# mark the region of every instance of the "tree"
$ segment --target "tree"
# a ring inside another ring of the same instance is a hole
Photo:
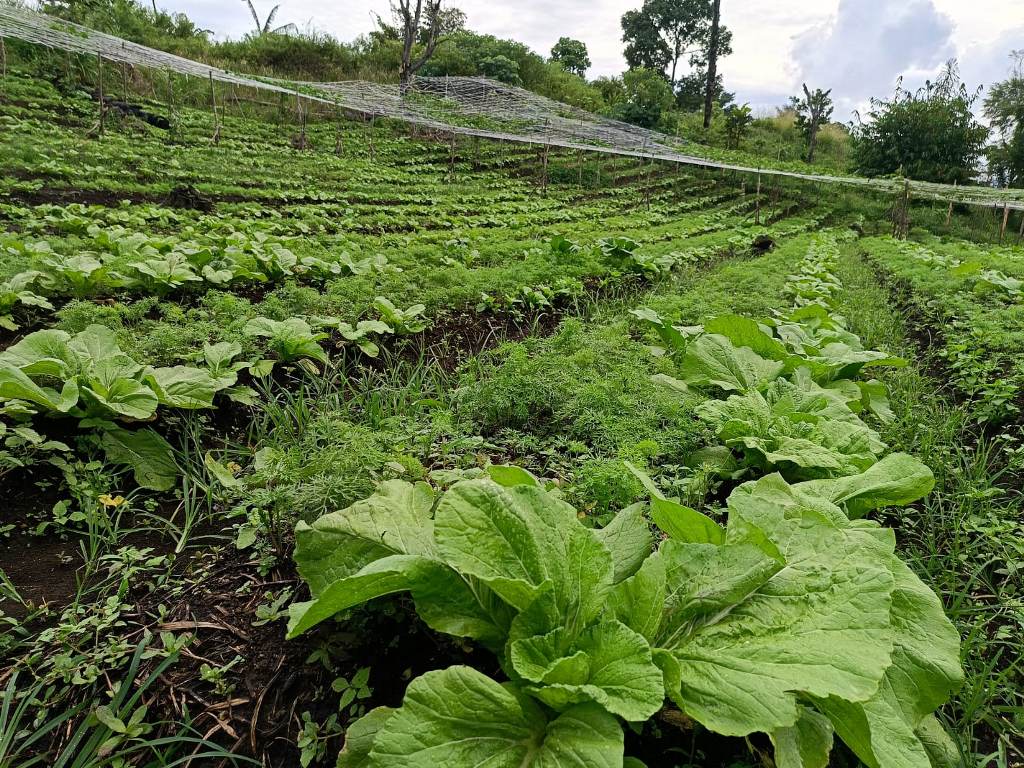
[[[441,39],[442,27],[446,17],[442,8],[442,0],[396,0],[391,4],[402,43],[401,59],[399,69],[400,93],[405,93],[415,75],[433,55]],[[420,55],[414,58],[414,46],[420,41],[421,50]]]
[[[826,124],[832,117],[834,105],[830,95],[832,90],[824,91],[817,89],[812,93],[806,84],[803,84],[804,97],[794,96],[791,100],[791,105],[795,113],[795,122],[798,129],[804,136],[808,143],[807,163],[813,163],[816,150],[818,133],[822,125]]]
[[[725,124],[729,147],[735,149],[739,148],[749,128],[753,122],[752,110],[748,103],[741,105],[734,105],[725,110]]]
[[[622,85],[625,100],[616,106],[612,114],[618,119],[646,128],[655,128],[661,121],[663,113],[671,108],[673,101],[673,95],[662,73],[643,68],[628,70],[623,76]]]
[[[1013,51],[1015,64],[1008,79],[993,85],[984,103],[984,114],[998,135],[998,142],[988,149],[990,171],[998,184],[1005,186],[1024,186],[1024,51]]]
[[[717,66],[718,58],[720,54],[721,38],[720,10],[721,0],[713,0],[712,24],[708,52],[708,64],[703,126],[705,130],[710,129],[716,84],[718,75]]]
[[[942,183],[966,183],[974,179],[990,130],[976,121],[972,110],[980,91],[970,92],[960,78],[956,60],[949,62],[941,77],[935,83],[929,82],[916,92],[905,91],[899,84],[891,101],[872,99],[868,119],[853,126],[853,158],[860,173],[870,176],[880,176],[901,173],[909,178]]]
[[[518,86],[522,84],[518,63],[504,55],[497,55],[479,61],[479,69],[484,76],[512,85]]]
[[[559,63],[569,72],[584,77],[591,64],[587,48],[584,42],[567,37],[561,37],[551,51],[551,60]]]
[[[673,91],[678,83],[680,62],[683,56],[689,55],[691,68],[707,60],[712,33],[712,11],[711,0],[645,0],[641,9],[627,12],[622,18],[623,40],[626,44],[625,57],[630,68],[643,68],[664,73]],[[722,28],[720,32],[719,48],[725,48],[732,35]]]
[[[264,22],[261,24],[260,19],[252,0],[246,0],[249,9],[255,25],[255,36],[261,36],[282,33],[295,26],[292,24],[287,24],[272,29],[272,25],[280,8],[280,4],[274,6],[268,14]],[[154,2],[154,13],[156,12]]]

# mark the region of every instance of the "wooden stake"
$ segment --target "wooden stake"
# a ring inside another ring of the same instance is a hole
[[[177,123],[175,117],[173,75],[170,69],[167,71],[168,85],[168,120],[170,127],[170,138],[176,137],[177,129]]]
[[[1000,236],[999,241],[1001,245],[1004,241],[1005,235],[1008,223],[1010,210],[1008,201],[1004,205],[1002,225],[1000,231]]]
[[[581,189],[583,186],[583,151],[578,149],[578,185]]]
[[[6,95],[7,65],[7,57],[4,37],[0,36],[0,95]]]
[[[370,161],[375,162],[375,124],[376,116],[375,112],[371,114],[370,127],[370,137],[369,141]]]
[[[542,192],[546,194],[548,183],[548,169],[550,145],[545,144],[543,154],[543,163],[542,170],[543,168],[542,183]]]
[[[1017,245],[1021,244],[1022,240],[1024,240],[1024,211],[1022,209],[1020,218],[1021,218],[1020,228],[1018,234],[1017,241]]]
[[[127,105],[128,102],[128,65],[122,61],[122,78],[123,100]]]
[[[450,183],[454,181],[455,177],[456,155],[456,135],[453,131],[450,136],[449,149],[449,167],[448,182]]]
[[[758,169],[757,176],[756,202],[755,221],[756,226],[761,224],[761,176],[760,169]]]
[[[307,148],[306,129],[306,118],[305,113],[302,107],[301,97],[297,89],[295,93],[296,99],[296,105],[297,115],[300,125],[299,145],[297,149],[304,150]]]
[[[212,114],[214,122],[214,132],[212,138],[213,144],[219,144],[221,131],[220,122],[217,110],[214,81],[212,70],[209,70],[209,78],[211,105]]]
[[[99,122],[98,129],[100,137],[104,134],[105,126],[105,112],[104,95],[103,72],[103,60],[101,55],[97,53],[98,63],[98,84],[99,106]]]
[[[945,225],[947,229],[951,226],[951,222],[954,208],[954,201],[950,200],[947,213],[946,221]],[[954,187],[958,186],[957,185],[957,181],[954,181]]]

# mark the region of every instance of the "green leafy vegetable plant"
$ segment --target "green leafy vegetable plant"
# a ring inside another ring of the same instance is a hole
[[[776,764],[826,766],[834,732],[870,765],[928,767],[927,746],[941,731],[931,714],[961,682],[958,635],[943,614],[940,602],[895,556],[893,533],[865,520],[852,522],[827,494],[845,495],[833,485],[790,486],[778,475],[742,486],[730,496],[727,527],[669,500],[657,497],[651,510],[667,538],[656,546],[641,504],[624,510],[602,531],[584,527],[573,508],[518,468],[493,468],[489,478],[459,481],[441,495],[425,485],[390,481],[366,501],[297,529],[296,559],[314,599],[292,607],[290,635],[295,636],[346,609],[382,595],[409,591],[423,620],[435,630],[476,641],[497,654],[506,683],[464,666],[427,673],[410,684],[401,708],[372,710],[349,731],[341,766],[475,766],[485,762],[521,766],[624,765],[622,722],[644,722],[663,707],[665,698],[711,731],[734,736],[767,733],[776,747]],[[900,503],[920,490],[899,486],[898,466],[887,466],[885,476],[857,480],[870,505]]]

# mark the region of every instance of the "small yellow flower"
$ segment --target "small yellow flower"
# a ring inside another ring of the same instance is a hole
[[[122,496],[113,497],[108,494],[103,494],[98,497],[98,501],[105,507],[112,508],[116,508],[122,506],[127,500]]]
[[[232,474],[237,476],[243,469],[241,465],[236,462],[228,462],[227,467],[232,473]]]

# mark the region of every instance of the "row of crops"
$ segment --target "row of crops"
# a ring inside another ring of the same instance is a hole
[[[636,162],[554,153],[543,172],[537,149],[465,141],[454,147],[388,124],[311,123],[308,150],[294,149],[287,124],[228,110],[219,143],[210,143],[210,114],[182,107],[170,136],[126,117],[96,138],[89,97],[19,73],[0,102],[0,223],[0,483],[7,506],[0,527],[1,764],[14,766],[327,765],[741,766],[914,768],[1017,764],[1023,700],[1014,648],[1021,626],[1019,475],[1019,248],[988,248],[916,232],[912,243],[862,235],[879,227],[788,190],[752,194],[740,180]]]

